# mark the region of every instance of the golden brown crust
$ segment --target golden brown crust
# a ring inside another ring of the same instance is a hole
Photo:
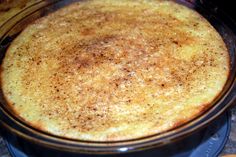
[[[76,3],[38,20],[23,31],[13,42],[7,52],[2,65],[1,79],[4,93],[8,101],[14,103],[13,107],[17,114],[32,126],[56,135],[78,139],[108,141],[130,139],[163,132],[178,126],[194,118],[209,108],[212,102],[221,91],[227,79],[229,71],[229,58],[227,50],[223,41],[219,35],[207,21],[195,12],[182,6],[170,1],[144,0],[122,0],[118,1],[112,0],[95,0]]]

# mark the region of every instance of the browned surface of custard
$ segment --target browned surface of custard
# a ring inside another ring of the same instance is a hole
[[[30,24],[12,43],[7,52],[2,64],[1,81],[4,94],[14,112],[27,123],[43,131],[56,135],[75,139],[103,141],[126,140],[163,132],[176,127],[196,117],[210,107],[212,102],[222,90],[226,82],[229,72],[229,56],[224,43],[217,31],[201,16],[188,8],[171,1],[153,0],[92,0],[75,3],[57,11]]]

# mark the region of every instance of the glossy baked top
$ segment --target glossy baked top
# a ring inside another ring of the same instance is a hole
[[[229,56],[225,45],[219,34],[206,20],[193,10],[171,1],[151,0],[93,0],[75,3],[57,11],[30,24],[11,44],[2,63],[1,81],[4,94],[14,112],[26,122],[34,127],[55,135],[77,139],[101,141],[126,140],[163,132],[176,127],[198,116],[210,107],[212,102],[222,90],[226,82],[229,72]]]

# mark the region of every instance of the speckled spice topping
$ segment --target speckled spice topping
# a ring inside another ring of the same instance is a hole
[[[57,135],[77,139],[107,141],[130,139],[162,132],[180,125],[197,116],[207,109],[222,89],[228,77],[229,65],[228,52],[220,36],[208,22],[197,13],[185,7],[170,1],[144,0],[135,1],[131,0],[94,0],[73,4],[36,21],[25,29],[12,43],[6,54],[2,66],[1,78],[4,94],[14,112],[31,125],[41,130]]]

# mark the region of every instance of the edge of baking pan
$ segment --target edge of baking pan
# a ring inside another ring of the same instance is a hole
[[[109,142],[87,141],[75,140],[64,138],[60,138],[56,136],[45,133],[35,129],[20,121],[8,110],[3,106],[5,105],[0,105],[0,125],[1,125],[12,133],[17,135],[32,142],[46,146],[54,149],[86,153],[93,154],[105,154],[103,153],[109,154],[129,152],[142,150],[154,147],[158,147],[175,141],[195,132],[201,128],[205,126],[215,119],[224,112],[227,108],[233,104],[236,98],[236,85],[235,74],[236,70],[235,57],[235,46],[229,49],[229,50],[233,58],[231,61],[231,73],[228,81],[223,92],[223,96],[217,99],[214,106],[208,110],[202,115],[196,118],[190,122],[184,125],[172,130],[166,132],[162,134],[157,134],[141,138],[129,140]],[[55,5],[59,0],[53,1],[41,1],[23,10],[15,16],[8,20],[0,29],[0,51],[5,51],[9,44],[19,32],[21,28],[17,29],[17,25],[21,24],[22,17],[26,18],[29,17],[29,21],[26,21],[26,24],[30,23],[36,18],[41,17],[42,13],[34,15],[31,20],[32,13],[35,13],[46,6]],[[231,40],[232,44],[236,44],[235,34],[231,31],[232,27],[236,27],[235,23],[229,18],[223,14],[219,10],[213,14],[209,15],[213,17],[208,18],[214,20],[215,16],[219,17],[218,13],[219,14],[226,19],[224,19],[229,24],[226,27],[231,34],[232,32]],[[205,10],[200,7],[202,1],[189,1],[179,0],[178,2],[188,6],[195,9],[200,12]],[[0,57],[4,58],[4,53],[0,53]],[[17,31],[9,32],[15,27]],[[6,29],[6,25],[8,26]]]

